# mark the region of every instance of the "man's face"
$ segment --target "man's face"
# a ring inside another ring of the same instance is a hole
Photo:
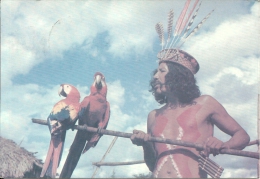
[[[155,82],[154,87],[156,91],[156,93],[165,93],[167,89],[166,88],[165,84],[166,80],[165,82],[165,77],[169,70],[167,65],[165,64],[167,63],[160,63],[159,67],[158,67],[157,71],[153,77]]]

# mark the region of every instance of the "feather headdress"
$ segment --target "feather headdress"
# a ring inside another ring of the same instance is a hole
[[[196,59],[186,52],[179,49],[193,34],[197,32],[204,22],[207,20],[214,10],[213,10],[204,18],[192,29],[193,24],[201,5],[201,1],[199,4],[199,0],[196,0],[188,13],[189,7],[192,0],[187,0],[182,11],[179,16],[173,31],[173,10],[170,10],[168,17],[168,35],[167,40],[165,45],[163,26],[160,22],[156,24],[156,30],[159,36],[162,45],[162,49],[157,55],[159,62],[164,61],[170,61],[181,64],[190,70],[194,75],[199,69],[199,65]]]
[[[155,27],[156,30],[159,36],[161,42],[162,50],[164,46],[165,41],[164,43],[165,39],[164,41],[164,32],[162,23],[157,23]]]

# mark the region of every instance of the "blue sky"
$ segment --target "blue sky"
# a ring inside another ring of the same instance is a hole
[[[50,138],[48,127],[31,123],[31,118],[37,118],[46,119],[54,104],[61,99],[57,94],[60,83],[70,83],[79,89],[82,99],[89,94],[89,87],[93,81],[93,76],[96,71],[100,71],[105,75],[108,86],[108,100],[111,105],[111,115],[108,129],[129,132],[135,129],[146,130],[146,121],[147,115],[152,109],[160,107],[148,91],[151,72],[157,67],[156,56],[160,49],[159,40],[154,27],[157,22],[162,22],[166,30],[168,11],[173,8],[176,17],[180,12],[185,2],[180,0],[170,1],[165,0],[143,1],[42,1],[14,1],[2,0],[1,5],[1,132],[1,136],[11,139],[18,143],[23,140],[21,146],[32,152],[37,152],[36,157],[45,160]],[[194,56],[200,64],[200,70],[196,77],[202,93],[211,95],[218,100],[249,134],[252,140],[257,139],[257,109],[259,50],[259,3],[252,1],[212,1],[203,1],[195,23],[197,23],[213,9],[216,9],[211,16],[203,25],[199,32],[189,39],[182,48]],[[223,155],[212,159],[225,168],[223,177],[257,177],[257,162],[253,159]],[[114,137],[108,136],[103,136],[98,145],[82,156],[72,177],[91,177],[94,170],[92,163],[100,160]],[[125,161],[142,160],[142,149],[131,144],[129,139],[118,139],[115,145],[105,161]],[[111,176],[114,169],[117,177],[132,177],[133,174],[148,173],[148,168],[143,164],[119,167],[103,167],[97,177],[104,177]],[[58,173],[64,164],[70,145],[76,132],[68,131],[66,139],[64,153]],[[216,129],[215,135],[225,142],[230,137]],[[245,149],[252,151],[258,151],[254,145]]]

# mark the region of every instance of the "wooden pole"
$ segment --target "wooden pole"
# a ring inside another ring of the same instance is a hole
[[[96,166],[113,166],[126,165],[141,164],[146,162],[144,160],[140,160],[140,161],[123,162],[93,162],[92,164]]]
[[[116,137],[118,136],[114,137],[113,141],[111,143],[106,152],[99,163],[102,163],[104,160],[106,156],[110,151],[112,148],[118,137]],[[94,178],[100,167],[100,165],[95,165],[97,166],[96,169],[93,174],[91,178]]]
[[[149,141],[151,142],[164,143],[181,146],[193,148],[195,148],[199,151],[205,150],[202,144],[195,143],[178,140],[164,139],[165,138],[155,137],[150,137]],[[219,152],[221,152],[221,154],[227,154],[231,155],[242,156],[252,158],[259,159],[259,153],[257,152],[253,152],[237,150],[229,149],[223,149]],[[130,138],[132,135],[132,133],[127,133],[116,131],[101,129],[99,132],[100,134],[107,135],[116,136],[126,138]],[[78,125],[76,125],[72,127],[72,130],[76,129],[79,130],[84,130],[90,132],[97,133],[98,131],[98,128],[96,128],[90,127],[86,125],[82,126]],[[36,119],[32,119],[32,122],[44,125],[47,125],[47,121],[46,120]]]

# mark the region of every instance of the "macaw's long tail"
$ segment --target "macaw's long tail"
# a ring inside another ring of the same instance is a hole
[[[89,137],[90,134],[88,132],[84,131],[78,131],[72,144],[70,148],[70,150],[64,165],[62,171],[60,175],[60,178],[70,178],[73,172],[76,167],[82,153],[82,151],[84,147],[86,142]]]
[[[62,133],[55,136],[51,136],[51,139],[49,148],[42,170],[40,177],[48,176],[52,178],[55,178],[57,169],[59,165],[62,155],[63,148],[66,134],[66,131],[63,131]]]

